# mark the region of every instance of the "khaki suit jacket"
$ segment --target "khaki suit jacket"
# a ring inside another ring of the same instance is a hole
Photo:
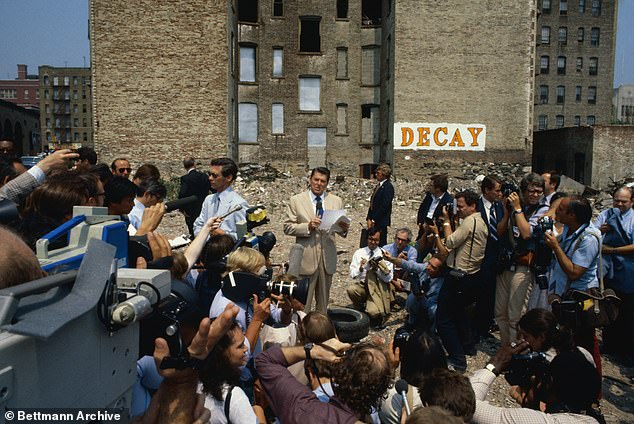
[[[318,229],[308,232],[308,222],[316,216],[314,204],[311,199],[310,192],[308,190],[291,197],[287,209],[287,215],[284,224],[284,234],[296,237],[296,242],[304,247],[301,269],[301,275],[311,275],[316,272],[320,261],[323,255],[326,274],[334,274],[336,270],[337,259],[335,235]],[[338,196],[326,193],[323,202],[324,210],[336,210],[343,209],[343,202]]]

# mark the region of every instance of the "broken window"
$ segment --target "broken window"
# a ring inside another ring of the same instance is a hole
[[[567,15],[568,9],[568,4],[567,0],[560,0],[560,15]]]
[[[562,115],[556,115],[556,119],[555,126],[557,128],[563,128],[564,126],[564,116]]]
[[[601,0],[593,0],[592,3],[592,15],[595,16],[599,16],[601,13]]]
[[[581,72],[583,67],[583,58],[581,57],[577,57],[576,60],[576,72]]]
[[[271,132],[274,134],[284,134],[284,107],[282,103],[272,103],[272,117]]]
[[[366,144],[378,144],[379,140],[379,105],[373,104],[365,104],[361,106],[362,108],[362,126],[361,143]]]
[[[377,26],[381,25],[382,4],[382,0],[362,0],[362,26]]]
[[[278,17],[282,17],[283,15],[283,8],[284,10],[283,0],[273,0],[273,16]]]
[[[574,118],[574,125],[576,126],[580,126],[581,124],[581,116],[579,115],[575,115]]]
[[[550,27],[548,26],[542,26],[541,29],[541,43],[544,44],[549,44],[550,40]]]
[[[565,101],[565,86],[557,86],[556,91],[556,97],[557,95],[556,103],[559,104],[563,104]]]
[[[580,86],[576,86],[575,89],[575,101],[577,102],[581,102],[582,94],[582,87]]]
[[[320,77],[300,77],[299,84],[299,111],[320,111]]]
[[[256,47],[252,45],[242,45],[242,43],[239,47],[239,82],[256,82]]]
[[[551,0],[542,0],[542,12],[545,14],[549,14],[551,11]]]
[[[581,14],[585,13],[585,9],[586,1],[584,0],[579,0],[579,4],[578,9],[579,13]]]
[[[348,0],[337,0],[337,19],[347,19],[348,17]]]
[[[567,27],[559,27],[558,37],[559,39],[559,43],[563,45],[566,45],[567,43]]]
[[[238,108],[238,141],[241,143],[256,143],[258,134],[258,117],[257,104],[251,103],[239,103]]]
[[[565,75],[566,71],[566,57],[564,56],[560,56],[558,57],[557,66],[557,74],[560,75]]]
[[[586,121],[588,126],[589,125],[595,125],[595,122],[596,120],[594,115],[588,115]]]
[[[246,23],[257,23],[258,17],[258,0],[238,0],[238,21]]]
[[[364,46],[362,49],[362,73],[361,84],[364,85],[375,86],[380,84],[380,46]]]
[[[599,46],[600,42],[600,28],[594,27],[591,30],[591,46]]]
[[[577,38],[578,42],[582,43],[584,40],[584,29],[583,27],[579,27],[578,29]]]
[[[589,75],[597,75],[598,73],[598,58],[596,57],[591,57],[589,60]]]
[[[315,53],[320,53],[321,40],[320,33],[320,25],[321,17],[317,16],[304,16],[300,18],[300,52]]]
[[[538,130],[544,130],[548,128],[548,116],[546,115],[539,115],[538,120]]]
[[[589,87],[588,88],[588,103],[591,104],[596,104],[596,88],[595,86],[591,86]]]
[[[549,56],[547,55],[543,55],[545,56],[541,56],[540,61],[540,73],[543,74],[548,74],[549,72]]]
[[[548,103],[548,99],[549,89],[548,85],[540,85],[540,92],[539,90],[540,96],[539,103],[542,104],[546,104]]]
[[[346,47],[341,47],[337,49],[337,74],[336,79],[348,79],[348,51]]]

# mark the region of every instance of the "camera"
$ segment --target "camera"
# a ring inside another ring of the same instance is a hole
[[[372,269],[376,269],[380,270],[383,274],[388,274],[390,271],[389,267],[386,262],[382,257],[379,256],[371,258],[368,262],[368,266]]]
[[[519,193],[519,189],[515,184],[506,182],[502,184],[501,189],[503,196],[503,197],[507,197],[511,194],[515,192],[515,193]]]
[[[541,233],[544,234],[548,231],[552,231],[554,227],[554,223],[553,219],[549,216],[543,216],[540,220],[539,222],[541,230]]]
[[[531,383],[531,379],[534,375],[539,379],[548,372],[549,364],[544,353],[542,352],[529,352],[531,353],[514,355],[513,356],[508,369],[505,373],[505,378],[510,385],[515,385],[525,387],[529,386]]]
[[[548,266],[543,266],[536,265],[533,269],[535,276],[536,283],[538,284],[540,290],[548,289],[549,284],[548,275]]]
[[[222,293],[225,297],[234,302],[249,302],[254,294],[258,295],[258,299],[269,297],[272,293],[278,295],[286,295],[296,299],[303,304],[306,304],[308,294],[309,278],[275,282],[271,280],[270,269],[269,273],[262,276],[246,272],[230,272],[222,281]]]
[[[393,346],[393,350],[395,351],[397,347],[403,352],[403,350],[409,341],[413,334],[414,330],[407,326],[403,326],[396,329],[394,337]]]

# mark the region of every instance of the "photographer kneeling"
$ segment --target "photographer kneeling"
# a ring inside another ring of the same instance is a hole
[[[476,409],[472,422],[480,424],[543,423],[576,424],[604,422],[601,415],[591,408],[600,387],[600,380],[593,366],[582,352],[576,349],[561,352],[549,363],[533,368],[526,366],[522,373],[527,381],[534,382],[533,387],[526,391],[525,404],[541,405],[539,409],[519,408],[507,408],[494,406],[484,401],[491,385],[499,374],[508,370],[514,360],[517,361],[530,346],[528,341],[523,340],[516,344],[503,346],[483,369],[475,372],[470,379],[476,398]],[[538,360],[542,359],[538,356],[531,356]]]

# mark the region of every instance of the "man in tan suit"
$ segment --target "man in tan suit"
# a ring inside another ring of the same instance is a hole
[[[343,208],[343,201],[337,196],[326,193],[330,172],[326,167],[318,167],[313,169],[309,180],[310,189],[291,197],[287,210],[287,217],[284,223],[284,234],[296,237],[296,242],[304,247],[300,277],[305,278],[310,278],[310,283],[306,306],[307,310],[311,310],[313,297],[317,298],[315,309],[323,313],[327,313],[327,308],[332,277],[336,270],[337,255],[336,250],[335,235],[319,229],[324,210],[339,210]],[[347,235],[348,225],[340,224],[343,231],[341,235],[345,237]]]

